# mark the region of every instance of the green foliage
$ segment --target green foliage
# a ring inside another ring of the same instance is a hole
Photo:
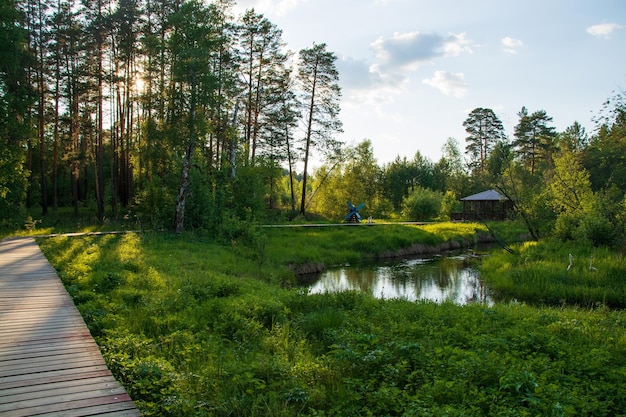
[[[0,52],[3,58],[0,63],[0,150],[0,216],[2,228],[15,226],[15,221],[23,221],[23,209],[25,202],[28,178],[32,173],[26,168],[27,152],[26,142],[30,132],[28,120],[29,109],[34,100],[34,94],[28,75],[31,68],[31,57],[29,53],[27,24],[17,2],[3,1],[0,5],[0,24],[2,28],[0,35]]]
[[[552,117],[548,116],[546,110],[540,110],[529,114],[525,106],[521,110],[518,114],[519,118],[519,123],[515,126],[514,133],[515,138],[513,145],[516,153],[528,171],[534,175],[543,164],[549,163],[550,156],[555,148],[555,143],[556,133],[555,128],[548,125],[553,121]]]
[[[606,101],[603,114],[598,121],[598,134],[591,138],[589,145],[585,150],[583,164],[590,173],[594,191],[605,189],[614,184],[620,189],[622,194],[626,193],[626,163],[622,152],[626,145],[626,94],[622,91]]]
[[[517,217],[523,220],[531,237],[536,240],[543,236],[547,235],[552,229],[554,224],[555,214],[549,205],[545,194],[543,177],[536,173],[532,173],[525,168],[522,164],[513,162],[498,179],[498,189],[513,202],[515,212]]]
[[[394,214],[394,210],[393,205],[389,200],[383,197],[376,197],[372,203],[370,212],[373,218],[378,219],[389,219],[393,218]]]
[[[615,245],[620,239],[618,209],[613,201],[615,197],[609,192],[597,193],[592,192],[589,173],[581,165],[578,155],[568,151],[564,151],[554,159],[555,168],[552,180],[547,187],[547,194],[551,204],[557,213],[554,231],[555,236],[563,240],[575,240],[581,243],[596,246]],[[618,190],[614,189],[616,195],[622,195]]]
[[[395,210],[400,211],[402,207],[403,200],[417,187],[421,187],[444,192],[447,180],[460,181],[463,176],[454,165],[453,156],[450,161],[443,160],[436,165],[426,157],[417,152],[414,158],[410,160],[398,157],[392,162],[382,167],[381,171],[381,191],[386,199],[388,199],[393,205]],[[450,141],[448,149],[449,152],[454,145]]]
[[[299,59],[297,67],[297,79],[303,92],[303,102],[310,104],[306,110],[303,120],[306,127],[304,142],[304,167],[301,198],[300,213],[304,217],[306,206],[308,166],[314,149],[328,156],[338,155],[341,145],[332,135],[342,130],[342,123],[339,118],[341,89],[338,82],[339,76],[336,66],[337,56],[332,52],[327,50],[327,44],[314,44],[309,48],[299,50]]]
[[[516,255],[505,253],[495,254],[484,260],[481,268],[482,276],[499,297],[504,300],[515,299],[533,304],[566,305],[576,305],[586,307],[602,305],[619,308],[626,307],[626,287],[621,279],[626,266],[624,258],[605,248],[577,242],[562,243],[557,241],[543,241],[538,243],[527,243],[514,247]],[[571,268],[569,258],[571,253],[573,260]]]
[[[315,194],[310,206],[310,210],[331,219],[342,220],[347,213],[347,207],[346,203],[348,200],[357,205],[365,203],[364,207],[359,213],[365,218],[372,216],[379,218],[387,218],[392,214],[393,210],[388,201],[382,197],[380,179],[380,171],[373,156],[373,151],[370,140],[365,140],[353,148],[345,149],[343,160],[325,164],[316,171],[314,184]]]
[[[555,237],[556,237],[563,241],[573,240],[577,234],[577,230],[579,226],[580,222],[580,215],[573,213],[561,213],[556,219],[553,233]]]
[[[484,226],[473,223],[451,223],[447,222],[420,226],[393,224],[389,225],[320,227],[282,228],[265,228],[267,239],[266,251],[268,260],[280,266],[291,265],[305,265],[309,263],[332,265],[348,262],[354,262],[409,247],[417,243],[434,246],[453,240],[462,241],[472,241],[477,233],[486,231]],[[294,238],[298,243],[294,245]]]
[[[432,190],[420,187],[416,187],[409,193],[408,197],[404,198],[402,204],[402,216],[405,220],[422,221],[432,220],[436,218],[441,211],[442,206],[443,194]]]
[[[579,214],[592,212],[595,208],[595,203],[596,199],[591,189],[591,184],[589,178],[589,173],[581,166],[580,161],[577,155],[571,152],[564,151],[554,159],[554,172],[552,180],[549,185],[547,194],[550,200],[550,203],[557,213],[570,213]]]
[[[469,161],[468,165],[473,172],[480,173],[486,171],[489,158],[497,143],[501,142],[506,137],[503,125],[492,109],[484,108],[476,108],[469,113],[468,118],[464,121],[463,125],[468,136],[466,138],[466,151]]]
[[[461,208],[461,204],[457,196],[454,192],[450,191],[446,191],[441,201],[441,205],[439,217],[439,220],[445,221],[450,219],[452,213],[456,212],[460,212]]]
[[[626,362],[626,325],[621,312],[602,308],[587,310],[549,307],[537,308],[522,304],[456,306],[378,299],[356,292],[312,296],[298,289],[280,289],[271,277],[283,274],[282,264],[299,256],[293,248],[325,247],[314,255],[328,260],[332,251],[347,254],[340,246],[354,244],[353,251],[382,247],[376,242],[388,234],[394,236],[385,246],[400,248],[408,242],[429,242],[474,234],[477,225],[433,224],[420,228],[403,226],[369,227],[278,229],[267,230],[267,259],[263,265],[237,245],[222,246],[199,234],[135,234],[40,240],[43,250],[60,274],[100,345],[107,363],[131,395],[144,415],[254,416],[433,415],[501,415],[608,416],[620,414],[626,407],[623,379]],[[595,276],[601,279],[603,269],[613,278],[625,265],[608,261],[610,252],[594,253]],[[519,248],[526,265],[552,252],[535,244]],[[577,252],[573,278],[586,274]],[[559,258],[572,248],[559,248]],[[505,258],[510,266],[515,258]]]
[[[146,184],[144,188],[136,194],[133,202],[130,208],[130,212],[133,219],[143,228],[155,230],[160,230],[169,227],[174,216],[174,205],[175,197],[172,191],[174,187],[169,187],[165,184],[161,184],[157,179]]]
[[[579,241],[583,242],[587,242],[595,246],[612,246],[617,242],[618,234],[613,223],[605,217],[595,214],[590,214],[583,217],[575,231],[574,237]]]
[[[618,235],[615,231],[615,225],[603,215],[601,208],[607,198],[593,193],[589,179],[589,174],[580,164],[578,155],[568,151],[564,151],[554,159],[555,168],[553,178],[547,189],[547,193],[552,205],[558,214],[553,234],[563,240],[576,240],[583,243],[590,243],[595,246],[616,244]]]

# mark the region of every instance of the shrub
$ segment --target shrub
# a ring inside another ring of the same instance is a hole
[[[392,217],[394,210],[393,205],[390,200],[381,197],[375,199],[372,205],[371,215],[375,218],[388,218]]]
[[[615,244],[617,236],[614,225],[607,219],[599,216],[589,215],[582,219],[582,220],[576,231],[576,237],[581,240],[586,241],[597,247],[600,246],[611,246]]]
[[[150,228],[156,230],[169,227],[174,215],[174,196],[168,188],[164,185],[158,184],[157,181],[152,181],[140,192],[137,193],[131,207],[131,217],[138,222],[140,227],[145,228]]]
[[[573,213],[561,213],[557,218],[555,224],[554,231],[555,237],[563,241],[574,240],[577,229],[580,223],[580,217]]]
[[[455,192],[451,191],[446,191],[446,192],[442,199],[440,212],[439,219],[444,221],[449,220],[452,213],[457,212],[461,210],[461,205]]]
[[[409,195],[410,196],[404,198],[402,204],[402,217],[407,220],[411,220],[422,221],[434,219],[439,213],[442,205],[443,195],[439,192],[420,187],[416,187]]]

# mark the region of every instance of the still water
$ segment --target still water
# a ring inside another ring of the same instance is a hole
[[[488,289],[481,281],[474,255],[470,253],[456,254],[396,260],[373,264],[353,266],[342,266],[329,269],[320,274],[308,287],[310,294],[356,290],[370,293],[377,298],[392,299],[403,299],[411,301],[426,300],[440,303],[446,301],[458,304],[477,303],[494,304]]]

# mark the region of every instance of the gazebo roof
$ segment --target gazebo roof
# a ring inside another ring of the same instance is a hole
[[[507,200],[509,199],[503,196],[495,190],[488,190],[480,193],[469,196],[461,199],[461,201],[500,201]]]

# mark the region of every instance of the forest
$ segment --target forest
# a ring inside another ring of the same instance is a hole
[[[624,278],[626,237],[626,91],[617,89],[597,111],[590,131],[575,120],[563,131],[557,131],[547,110],[521,107],[513,132],[507,132],[492,108],[472,109],[463,123],[467,137],[446,139],[438,162],[417,154],[379,165],[368,137],[351,146],[336,139],[342,128],[340,113],[341,89],[336,55],[322,42],[296,52],[287,50],[280,28],[252,9],[235,17],[233,0],[0,0],[0,235],[33,235],[74,301],[111,370],[145,416],[485,416],[614,416],[626,414],[626,334]],[[490,232],[510,244],[511,252],[495,250],[480,262],[481,277],[499,298],[495,306],[380,299],[359,291],[310,295],[295,277],[298,265],[356,263],[417,244],[466,246]],[[508,220],[490,223],[447,222],[464,196],[494,188],[514,204]],[[365,205],[359,213],[382,226],[270,228],[265,224],[343,221],[349,201]],[[46,237],[42,234],[96,229],[129,232]],[[429,222],[418,226],[400,220]]]
[[[617,90],[597,112],[594,129],[589,132],[575,120],[564,132],[557,132],[547,111],[521,108],[514,132],[507,133],[495,112],[487,107],[472,110],[463,124],[467,133],[462,145],[456,138],[447,138],[439,161],[432,161],[417,152],[413,158],[399,157],[379,166],[368,138],[351,147],[335,139],[342,128],[339,105],[341,94],[335,54],[322,42],[296,52],[287,50],[280,28],[252,9],[234,17],[232,0],[211,1],[61,0],[52,2],[2,0],[2,62],[0,66],[0,142],[0,216],[4,230],[23,226],[28,218],[32,225],[52,211],[65,210],[77,217],[86,216],[99,223],[124,221],[145,229],[206,230],[217,235],[235,233],[239,222],[264,223],[322,218],[340,221],[346,213],[346,200],[365,204],[362,215],[379,219],[426,220],[447,219],[458,207],[458,198],[493,187],[515,202],[515,215],[524,221],[533,239],[553,233],[565,239],[584,238],[598,244],[619,245],[624,236],[626,177],[626,93]]]

